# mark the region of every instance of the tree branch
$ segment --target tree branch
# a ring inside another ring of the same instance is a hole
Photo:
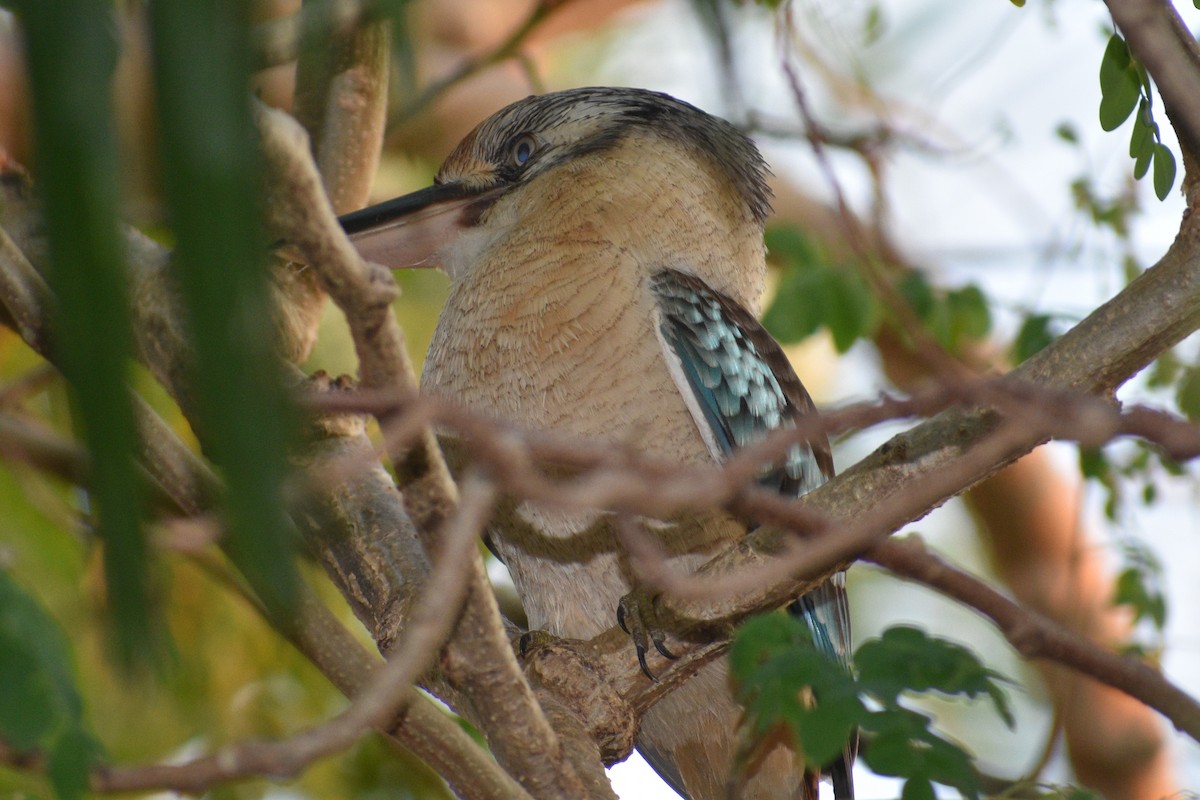
[[[566,5],[571,0],[538,0],[534,7],[508,37],[489,52],[467,60],[450,73],[431,83],[415,98],[392,113],[390,121],[394,124],[408,120],[423,110],[445,92],[490,67],[517,56],[521,47],[530,34],[540,26],[553,12]]]
[[[416,391],[416,376],[390,303],[397,289],[389,273],[380,266],[364,264],[346,238],[320,187],[299,126],[281,112],[259,109],[258,122],[272,178],[273,202],[268,204],[271,224],[284,240],[303,254],[350,322],[364,387]],[[468,570],[468,605],[442,661],[443,673],[456,693],[445,698],[485,730],[497,759],[535,795],[584,796],[579,775],[599,771],[596,762],[566,762],[561,748],[514,656],[478,552]],[[438,550],[437,527],[455,502],[455,490],[430,428],[423,428],[407,451],[393,454],[410,508],[416,507],[415,520],[429,552]],[[393,639],[393,630],[384,630],[383,643]],[[571,747],[570,753],[584,752],[582,747]]]
[[[758,466],[810,435],[818,423],[828,430],[844,430],[852,421],[875,422],[913,413],[933,413],[950,401],[974,406],[989,400],[1021,423],[1001,422],[993,429],[994,444],[969,450],[970,461],[957,460],[936,475],[924,475],[922,497],[945,497],[960,478],[958,471],[966,464],[973,470],[989,464],[1033,431],[1042,436],[1080,440],[1095,448],[1120,435],[1144,435],[1164,449],[1196,458],[1200,427],[1173,416],[1139,406],[1122,413],[1111,401],[1027,385],[1012,386],[1004,379],[953,388],[941,387],[914,398],[857,404],[800,422],[795,431],[782,432],[740,453],[723,466],[684,467],[631,454],[627,448],[577,439],[552,432],[527,431],[455,408],[445,401],[411,397],[393,405],[392,427],[413,430],[432,423],[461,432],[471,453],[501,479],[508,493],[567,510],[599,507],[636,515],[661,518],[726,504],[747,517],[806,533],[804,540],[788,539],[777,561],[720,580],[670,573],[651,536],[623,536],[633,569],[653,586],[693,600],[708,613],[729,590],[759,585],[782,567],[792,576],[811,575],[804,588],[823,578],[831,566],[817,546],[831,540],[839,544],[847,529],[831,528],[822,514],[752,485]],[[943,585],[944,572],[885,542],[868,551],[867,558],[897,569],[984,611],[1010,630],[1021,618],[1020,630],[1036,630],[1044,640],[1059,643],[1036,651],[1036,656],[1058,661],[1127,692],[1138,681],[1133,696],[1159,710],[1195,736],[1200,707],[1160,675],[1134,661],[1114,655],[1012,604],[1001,615],[992,608],[996,593],[976,578],[955,572],[953,582]],[[560,644],[534,650],[531,668],[564,685],[578,677],[610,687],[617,695],[591,704],[590,731],[605,744],[606,759],[619,758],[625,711],[641,712],[661,694],[724,651],[722,643],[701,646],[690,636],[671,639],[668,648],[686,655],[679,662],[652,661],[654,670],[665,670],[657,684],[650,684],[641,674],[627,637],[615,628],[589,642]],[[340,408],[375,405],[376,413],[386,416],[387,398],[374,394],[317,399]],[[573,475],[565,481],[548,479],[542,471],[548,464]],[[875,535],[869,520],[863,526],[870,541]],[[582,657],[582,663],[572,663],[567,653]]]
[[[461,796],[490,800],[519,797],[521,792],[469,736],[426,698],[411,688],[406,714],[391,732],[421,758],[437,768]],[[187,343],[179,326],[169,285],[164,275],[169,260],[158,246],[134,232],[129,232],[131,277],[137,302],[134,306],[142,355],[155,374],[165,379],[169,391],[184,402],[189,401],[186,382]],[[29,190],[24,181],[9,179],[1,183],[6,192],[0,235],[19,243],[15,249],[0,247],[0,278],[19,290],[1,295],[0,300],[36,325],[31,330],[48,330],[45,315],[51,304],[48,288],[23,253],[32,252],[43,258],[45,250],[35,212],[29,205]],[[304,591],[291,619],[270,618],[270,623],[302,651],[349,697],[361,689],[373,662],[349,632]],[[144,435],[143,454],[148,470],[186,513],[205,513],[219,490],[210,470],[139,397],[135,405]],[[358,511],[358,516],[325,516],[336,523],[321,531],[328,543],[352,539],[377,543],[362,548],[364,564],[419,569],[423,562],[397,559],[402,543],[387,551],[380,538],[371,536],[381,528],[394,536],[409,524],[386,472],[376,463],[376,471],[368,476],[368,483],[382,475],[394,504],[379,503]],[[339,498],[370,496],[370,487],[351,480],[339,485]],[[396,581],[391,571],[382,572],[393,592],[406,590],[412,582]],[[362,437],[356,447],[370,452],[371,448]],[[302,523],[313,520],[310,515],[297,515]],[[46,343],[47,336],[29,344]]]
[[[330,202],[338,214],[365,206],[378,166],[387,114],[390,19],[365,23],[364,3],[339,1],[328,11],[330,26],[312,26],[302,29],[293,112],[308,133],[316,162]],[[345,26],[350,19],[356,24]]]
[[[1157,670],[1140,661],[1109,652],[1061,627],[1052,621],[1018,605],[980,580],[957,569],[925,548],[918,539],[908,537],[882,543],[864,557],[901,577],[917,581],[978,611],[992,621],[1019,654],[1026,659],[1045,659],[1070,667],[1124,692],[1167,717],[1177,729],[1200,741],[1200,703],[1169,681]]]

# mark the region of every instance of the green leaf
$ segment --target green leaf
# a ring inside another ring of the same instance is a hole
[[[816,332],[823,322],[822,309],[826,300],[828,280],[827,270],[822,268],[796,267],[789,270],[781,282],[775,296],[763,317],[762,322],[769,332],[782,343],[792,343],[800,341]]]
[[[1136,565],[1123,569],[1117,580],[1113,601],[1115,605],[1127,605],[1134,611],[1134,622],[1146,618],[1150,619],[1158,630],[1162,630],[1166,620],[1166,609],[1165,600],[1160,592],[1151,590],[1146,583],[1147,576]]]
[[[1149,104],[1144,97],[1140,100],[1138,113],[1134,116],[1134,123],[1131,134],[1129,153],[1131,158],[1137,159],[1148,150],[1152,152],[1155,141],[1154,130],[1150,116]]]
[[[1166,199],[1174,184],[1176,172],[1176,163],[1172,151],[1165,145],[1159,143],[1155,146],[1153,161],[1154,165],[1153,184],[1156,195],[1160,201]]]
[[[990,310],[983,292],[975,284],[948,291],[946,298],[947,307],[951,324],[952,346],[959,347],[963,340],[977,340],[986,336],[991,327],[991,319]]]
[[[87,443],[91,462],[90,502],[97,515],[96,533],[103,543],[105,583],[116,634],[117,651],[126,662],[149,653],[153,603],[148,602],[147,551],[142,525],[146,511],[138,465],[139,437],[128,386],[133,339],[125,282],[124,245],[118,225],[120,185],[111,85],[117,54],[112,4],[106,0],[24,0],[16,5],[21,19],[31,91],[40,190],[43,197],[50,253],[49,282],[58,302],[55,318],[57,359],[71,386],[72,409]]]
[[[1184,370],[1177,386],[1175,399],[1182,413],[1193,422],[1200,421],[1200,367],[1192,366]]]
[[[936,796],[934,792],[932,784],[927,780],[923,778],[911,778],[905,782],[901,796],[901,800],[936,800]]]
[[[1052,318],[1044,314],[1029,314],[1024,320],[1012,347],[1012,357],[1015,363],[1020,364],[1053,342],[1056,337],[1050,329]]]
[[[1141,82],[1125,42],[1118,34],[1114,33],[1110,38],[1100,65],[1099,76],[1102,95],[1099,112],[1099,116],[1102,128],[1106,131],[1113,131],[1122,124],[1136,108],[1141,94]]]
[[[762,320],[764,325],[780,342],[789,343],[800,341],[816,332],[823,322],[822,310],[828,300],[828,267],[821,262],[817,253],[810,241],[798,227],[791,225],[778,225],[768,228],[765,234],[765,243],[772,258],[783,266],[784,274],[774,297]]]
[[[829,329],[838,352],[843,353],[849,350],[857,341],[870,333],[875,323],[875,309],[873,297],[864,280],[851,268],[829,269],[828,303],[825,307],[825,323]]]
[[[862,727],[869,735],[870,744],[861,753],[862,760],[877,774],[907,778],[909,782],[916,781],[918,788],[922,781],[939,783],[957,788],[965,797],[978,798],[979,780],[967,753],[956,745],[942,738],[928,728],[931,721],[926,715],[898,706],[890,706],[881,711],[872,713]]]
[[[1126,565],[1119,574],[1115,583],[1113,605],[1125,605],[1132,609],[1135,623],[1143,619],[1149,619],[1160,632],[1165,626],[1167,610],[1165,598],[1160,588],[1162,580],[1162,566],[1155,553],[1139,543],[1130,543],[1123,547]]]
[[[64,749],[63,758],[79,756],[71,750],[81,737],[91,740],[82,730],[82,702],[71,670],[72,656],[67,639],[53,618],[4,572],[0,570],[0,740],[19,751],[41,748],[56,749],[58,741]],[[64,766],[64,782],[78,771]],[[89,744],[89,755],[83,760],[90,765],[94,748]]]
[[[839,664],[817,650],[805,623],[789,614],[776,613],[749,620],[739,630],[730,651],[730,669],[739,701],[747,711],[743,722],[758,737],[781,725],[789,731],[808,764],[815,769],[826,764],[844,749],[852,732],[867,712],[857,695],[854,681]],[[816,703],[810,703],[802,692],[810,687]]]
[[[1148,371],[1147,378],[1147,384],[1153,388],[1160,388],[1174,384],[1184,369],[1183,363],[1175,350],[1168,350],[1158,357],[1153,363]]]
[[[1111,467],[1102,451],[1097,449],[1080,449],[1079,454],[1080,474],[1086,479],[1106,480],[1110,475]]]
[[[1019,8],[1024,7],[1026,0],[1009,0],[1013,5]],[[1200,0],[1195,0],[1196,2],[1200,2]]]
[[[47,776],[59,800],[81,800],[87,793],[89,786],[89,770],[98,760],[102,750],[96,740],[78,727],[71,727],[58,736],[48,748],[48,759]]]
[[[1134,171],[1133,173],[1136,180],[1140,180],[1146,175],[1153,160],[1154,150],[1153,144],[1138,154],[1135,160]]]
[[[1137,257],[1130,253],[1128,253],[1122,257],[1121,262],[1123,276],[1126,283],[1131,282],[1139,276],[1144,270]]]
[[[811,241],[797,225],[773,225],[765,230],[764,239],[768,252],[774,260],[781,261],[786,267],[811,266],[821,263],[817,251]]]
[[[239,0],[197,0],[193,2],[157,2],[149,5],[164,187],[177,244],[174,255],[175,273],[195,345],[195,394],[191,416],[206,450],[222,470],[227,490],[225,506],[229,524],[228,549],[232,558],[273,614],[287,614],[294,603],[297,578],[283,496],[288,444],[296,426],[272,347],[275,337],[270,310],[266,237],[259,223],[262,200],[262,173],[247,86],[250,74],[247,5]]]
[[[5,741],[18,750],[30,750],[39,744],[56,726],[62,713],[60,695],[56,692],[52,677],[26,643],[15,641],[0,630],[0,639],[7,647],[0,655],[0,732]]]
[[[928,322],[932,317],[937,301],[932,288],[922,273],[918,271],[910,271],[897,285],[897,289],[909,304],[915,314],[923,321]]]
[[[876,4],[872,4],[868,10],[863,23],[863,44],[869,45],[877,41],[884,34],[886,27],[886,23],[884,15],[880,5]]]
[[[887,629],[880,638],[866,642],[857,649],[854,659],[860,685],[886,705],[896,705],[900,693],[934,691],[950,696],[962,695],[971,700],[984,694],[990,698],[999,716],[1011,727],[1015,723],[1005,696],[995,681],[1001,676],[982,665],[970,650],[950,641],[928,636],[918,628],[900,625]]]
[[[1071,123],[1067,122],[1062,122],[1055,128],[1055,135],[1063,141],[1072,144],[1078,144],[1079,138],[1077,131]]]

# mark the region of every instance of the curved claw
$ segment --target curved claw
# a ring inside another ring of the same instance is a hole
[[[665,644],[664,631],[659,629],[656,609],[654,599],[640,591],[634,591],[622,598],[618,604],[616,612],[618,626],[633,640],[642,672],[655,683],[658,679],[649,668],[645,658],[649,647],[652,643],[656,651],[668,659],[674,660],[678,657],[669,651]]]
[[[651,640],[657,650],[661,655],[670,660],[676,660],[680,657],[673,653],[666,647],[664,637],[657,631],[651,634]]]
[[[657,683],[658,681],[657,677],[650,671],[646,662],[645,657],[647,650],[645,646],[639,643],[640,644],[635,644],[639,664],[642,671],[651,681]]]

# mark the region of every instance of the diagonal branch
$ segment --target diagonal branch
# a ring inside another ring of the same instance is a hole
[[[392,735],[428,763],[435,766],[461,796],[487,800],[505,800],[522,795],[522,791],[453,720],[417,691],[410,688],[406,713],[391,729]],[[164,251],[145,238],[129,232],[131,255],[142,356],[175,397],[186,399],[186,341],[180,329],[164,273],[168,260]],[[48,287],[24,254],[45,252],[35,212],[29,205],[29,188],[24,182],[7,175],[0,231],[0,283],[15,289],[0,296],[14,319],[29,319],[28,331],[50,331],[45,316],[52,303]],[[304,592],[292,618],[269,618],[268,622],[305,654],[339,689],[351,697],[362,689],[375,663],[340,621],[324,606]],[[135,403],[143,436],[142,456],[148,472],[186,514],[205,513],[218,491],[213,473],[144,402]],[[362,519],[345,516],[322,533],[331,539],[369,538]],[[402,508],[377,504],[362,513],[370,519],[388,517],[392,523],[386,530],[396,532],[408,524]],[[339,497],[360,497],[372,493],[359,481],[345,481],[339,488]],[[41,349],[52,336],[36,337],[28,343],[52,361],[54,352]],[[365,556],[367,561],[383,549],[376,542]],[[391,566],[392,553],[384,553],[384,564]],[[397,497],[388,478],[389,497]],[[300,515],[302,523],[312,516]]]
[[[917,581],[980,612],[991,620],[1020,655],[1027,659],[1044,659],[1065,665],[1121,690],[1167,717],[1176,728],[1200,741],[1200,703],[1144,662],[1110,652],[1065,629],[1056,623],[1020,606],[980,580],[957,569],[925,548],[918,539],[908,537],[882,543],[864,557],[901,577]]]

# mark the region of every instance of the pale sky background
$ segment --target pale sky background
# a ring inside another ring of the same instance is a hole
[[[1101,192],[1121,185],[1130,170],[1127,127],[1105,134],[1097,122],[1099,62],[1105,45],[1106,8],[1095,0],[1031,0],[1023,10],[1004,0],[881,0],[883,33],[870,47],[861,46],[866,0],[836,3],[799,1],[795,12],[830,63],[862,76],[892,105],[906,109],[903,128],[946,146],[950,156],[902,154],[893,161],[889,179],[892,232],[912,260],[929,265],[934,280],[950,286],[974,280],[1009,309],[1042,309],[1081,315],[1121,288],[1117,245],[1082,222],[1073,207],[1067,184],[1084,171],[1096,177]],[[1102,499],[1094,487],[1087,488],[1087,523],[1105,537],[1097,546],[1135,539],[1151,544],[1163,559],[1171,613],[1166,634],[1165,670],[1186,690],[1200,695],[1200,635],[1187,617],[1200,605],[1200,551],[1196,539],[1200,513],[1195,480],[1161,483],[1162,504],[1152,509],[1134,509],[1114,526],[1099,511]],[[587,71],[590,82],[639,85],[672,93],[721,114],[708,43],[684,0],[665,0],[656,6],[635,9],[601,67]],[[856,639],[866,638],[897,622],[909,622],[973,646],[992,667],[1025,683],[1032,677],[995,631],[971,613],[916,587],[901,584],[863,566],[850,572]],[[1033,763],[1050,723],[1032,682],[1011,692],[1019,723],[1008,732],[986,705],[940,704],[937,709],[944,730],[964,741],[986,769],[1001,775],[1017,775]],[[771,16],[767,12],[739,28],[735,45],[750,104],[779,117],[794,107],[778,66],[780,58]],[[1177,193],[1159,203],[1147,180],[1139,186],[1145,211],[1134,226],[1134,245],[1147,266],[1165,250],[1177,229],[1183,203]],[[962,508],[953,502],[915,526],[923,536],[973,571],[987,570]],[[836,362],[833,386],[820,401],[830,403],[871,397],[883,387],[869,351],[860,347]],[[798,178],[810,192],[829,192],[806,146],[759,142],[777,175]],[[616,788],[624,800],[677,797],[636,757],[610,771]],[[849,114],[822,96],[821,86],[800,70],[817,115],[828,125],[845,129],[870,120],[865,114]],[[833,155],[839,182],[857,209],[866,209],[867,181],[855,159]],[[1173,740],[1183,787],[1200,789],[1200,747],[1178,735]],[[874,430],[839,449],[838,468],[846,467],[900,428]],[[855,777],[860,800],[899,796],[899,784],[858,769]],[[1054,133],[1066,121],[1080,134],[1080,148],[1067,147]],[[1005,338],[1015,330],[1016,312],[1000,310],[996,326]],[[1071,777],[1059,755],[1045,778],[1065,782]],[[1187,24],[1200,25],[1200,15],[1189,1],[1177,3]],[[1067,469],[1075,462],[1074,449],[1055,445]],[[1121,392],[1123,399],[1145,398],[1135,381]]]

